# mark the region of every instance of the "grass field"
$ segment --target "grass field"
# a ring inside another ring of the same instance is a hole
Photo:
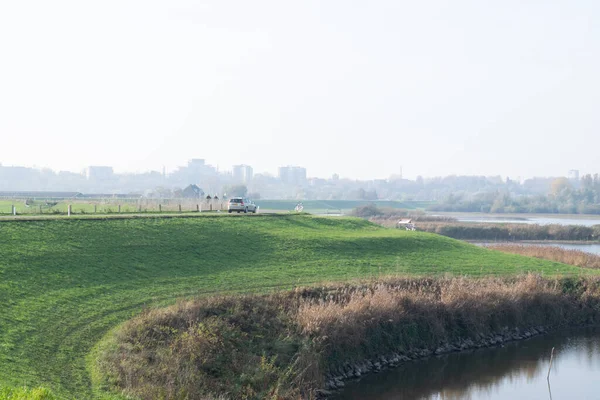
[[[372,278],[384,275],[427,275],[431,274],[502,275],[536,271],[546,275],[598,273],[547,261],[492,251],[433,234],[386,229],[359,219],[283,215],[204,215],[197,218],[168,218],[26,221],[0,221],[0,386],[48,387],[60,398],[106,397],[94,391],[91,384],[88,355],[94,344],[116,325],[132,317],[145,307],[172,303],[177,297],[229,292],[258,291],[312,284],[316,282]]]
[[[402,201],[380,200],[376,201],[360,200],[306,200],[302,202],[305,212],[316,213],[337,213],[335,212],[347,213],[356,208],[362,206],[369,204],[375,204],[379,207],[386,208],[414,210],[419,209],[423,209],[434,203],[433,202],[417,201]],[[292,211],[299,202],[298,200],[257,200],[256,203],[260,205],[261,209],[276,211]]]
[[[147,199],[132,199],[78,200],[34,200],[31,205],[26,205],[24,200],[0,200],[0,215],[11,215],[14,206],[18,215],[62,215],[67,214],[68,206],[71,205],[71,213],[77,215],[109,214],[124,213],[167,213],[180,212],[179,206],[183,212],[195,212],[198,206],[202,207],[203,211],[209,210],[211,204],[204,200],[168,199],[157,200]],[[221,208],[226,209],[226,203],[217,202],[212,202],[213,209]]]
[[[18,215],[39,215],[66,214],[69,204],[73,214],[105,214],[124,213],[139,213],[178,212],[180,204],[183,212],[194,212],[198,204],[205,211],[210,209],[211,204],[204,199],[195,200],[185,199],[109,199],[99,200],[72,199],[68,200],[46,200],[42,199],[30,200],[31,204],[25,205],[25,199],[0,199],[0,215],[11,215],[14,206]],[[381,207],[388,208],[413,210],[426,208],[432,202],[407,201],[403,202],[397,201],[375,201],[329,200],[308,200],[303,202],[305,212],[316,213],[348,213],[354,208],[368,204],[374,203]],[[262,210],[282,212],[292,211],[299,202],[295,200],[257,200],[256,202]],[[221,208],[226,210],[226,203],[221,201],[211,201],[213,209]],[[57,203],[51,206],[47,203]]]

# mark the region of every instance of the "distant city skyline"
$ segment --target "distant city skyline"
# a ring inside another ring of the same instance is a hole
[[[565,0],[482,2],[460,0],[349,2],[343,0],[290,2],[267,0],[259,3],[177,0],[156,3],[137,0],[94,2],[34,0],[30,2],[7,1],[0,4],[0,161],[5,165],[34,165],[75,172],[89,165],[110,165],[118,172],[174,170],[179,164],[199,155],[223,171],[237,164],[251,165],[256,173],[277,174],[277,168],[288,164],[306,167],[309,176],[328,177],[335,173],[356,179],[384,179],[403,170],[404,177],[462,175],[517,177],[562,176],[572,169],[594,173],[598,168],[600,89],[600,28],[600,3],[590,0],[571,2]]]
[[[235,164],[228,168],[223,168],[217,163],[212,163],[207,159],[201,159],[206,161],[206,164],[213,167],[221,173],[231,173],[235,178],[236,174],[235,167],[248,167],[250,170],[250,176],[259,175],[266,175],[274,177],[279,177],[281,173],[281,168],[290,167],[297,167],[305,169],[307,178],[316,178],[329,179],[334,178],[366,181],[395,178],[401,177],[405,179],[414,180],[419,177],[426,178],[434,178],[450,176],[483,176],[494,177],[498,176],[504,179],[508,178],[512,180],[522,181],[527,179],[553,177],[566,177],[570,178],[577,177],[587,174],[600,174],[600,165],[597,171],[585,171],[574,168],[570,168],[562,173],[551,175],[545,175],[525,176],[523,175],[511,176],[503,174],[491,174],[487,175],[474,173],[470,174],[459,174],[437,175],[428,176],[416,173],[408,176],[404,173],[404,167],[402,167],[395,173],[391,173],[386,176],[381,176],[369,178],[359,178],[351,176],[345,176],[335,172],[326,176],[322,176],[310,174],[310,169],[305,166],[297,165],[285,164],[275,167],[274,171],[264,171],[256,170],[253,165],[239,163]],[[73,170],[52,168],[51,166],[25,165],[8,164],[4,163],[0,160],[0,167],[18,167],[31,168],[39,170],[45,169],[49,169],[56,173],[63,172],[80,174],[86,177],[89,167],[112,167],[115,174],[144,174],[154,172],[168,175],[174,173],[180,168],[184,167],[191,160],[183,160],[177,165],[171,168],[163,166],[146,170],[120,170],[111,165],[103,164],[89,165]]]

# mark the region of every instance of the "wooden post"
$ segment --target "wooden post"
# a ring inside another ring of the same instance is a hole
[[[180,203],[178,206],[178,207],[180,214],[182,212],[182,208]]]
[[[161,204],[157,205],[159,206],[159,213],[163,212],[162,211],[162,207]]]
[[[69,203],[67,211],[68,216],[71,216],[71,206]]]
[[[16,210],[16,206],[12,205],[12,213],[15,217],[17,215]]]
[[[97,213],[97,206],[95,203],[94,208],[94,213]]]
[[[39,211],[41,215],[43,213],[41,204],[39,207]]]
[[[199,212],[200,212],[200,209],[198,204],[196,204],[196,211]]]
[[[118,213],[121,213],[121,206],[119,203],[118,208]]]

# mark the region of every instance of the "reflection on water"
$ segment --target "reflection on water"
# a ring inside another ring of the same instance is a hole
[[[508,399],[513,400],[548,399],[551,395],[553,400],[572,399],[600,399],[600,327],[542,336],[532,339],[508,344],[501,348],[476,350],[469,352],[450,354],[426,360],[407,363],[398,368],[365,377],[361,381],[348,383],[346,389],[335,399],[362,399],[366,400],[417,399],[443,400],[464,399]],[[552,346],[556,349],[550,378],[551,393],[546,380]]]

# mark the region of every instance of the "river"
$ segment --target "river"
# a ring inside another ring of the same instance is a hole
[[[349,382],[344,390],[333,398],[337,400],[413,400],[417,399],[430,400],[452,399],[489,400],[522,400],[541,399],[562,400],[581,399],[600,400],[600,327],[568,331],[540,336],[527,340],[509,343],[500,348],[483,349],[440,356],[425,360],[406,363],[399,367],[376,374],[369,375],[359,381]],[[555,346],[555,354],[548,385],[547,377],[551,350]]]

